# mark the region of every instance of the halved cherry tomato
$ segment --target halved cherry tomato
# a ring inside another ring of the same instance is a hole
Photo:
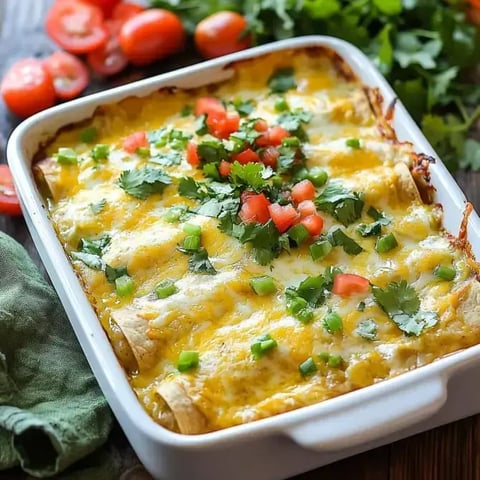
[[[248,24],[245,17],[237,13],[229,11],[222,11],[213,14],[207,17],[200,22],[195,29],[194,36],[195,46],[202,56],[208,58],[212,58],[239,51],[247,48],[251,46],[251,37],[247,31]]]
[[[309,179],[305,179],[293,186],[291,193],[292,198],[297,204],[305,200],[312,200],[315,196],[315,188],[313,184]]]
[[[181,49],[185,43],[186,37],[185,31],[182,23],[178,16],[166,10],[160,9],[150,9],[136,15],[125,22],[122,27],[119,38],[122,49],[126,57],[135,65],[146,65],[165,57]]]
[[[89,82],[89,73],[82,61],[75,56],[63,51],[57,51],[44,60],[44,65],[49,72],[53,79],[54,86],[57,97],[64,100],[72,99],[78,96],[87,86]]]
[[[0,88],[1,93],[5,102],[10,110],[21,117],[27,117],[31,115],[54,105],[56,99],[54,86],[52,77],[45,67],[42,61],[37,59],[29,58],[20,61],[11,66],[3,78]]]
[[[265,165],[270,167],[274,169],[277,165],[277,163],[280,153],[275,147],[268,147],[261,153],[261,157],[262,161]]]
[[[358,275],[352,274],[337,274],[334,278],[332,293],[342,296],[347,296],[359,293],[364,293],[368,292],[370,287],[368,279]]]
[[[274,126],[269,128],[269,129],[256,139],[257,145],[266,147],[267,146],[277,146],[281,145],[283,139],[291,135],[290,133],[281,126]]]
[[[48,34],[57,44],[70,53],[79,54],[87,53],[98,48],[107,41],[108,35],[103,23],[103,13],[98,7],[76,0],[64,0],[55,2],[47,14],[46,23],[46,30]]]
[[[90,4],[94,5],[100,8],[106,18],[110,17],[112,13],[115,6],[118,5],[121,0],[81,0],[83,1]]]
[[[130,135],[124,139],[122,146],[125,151],[129,153],[135,153],[138,148],[146,147],[150,146],[146,136],[146,132],[142,131],[140,132],[136,132]]]
[[[197,144],[193,142],[189,142],[187,146],[187,162],[191,165],[195,167],[199,165],[200,161],[197,149]]]
[[[295,209],[292,205],[287,205],[283,206],[277,203],[275,203],[269,206],[269,212],[272,219],[274,223],[278,230],[282,233],[289,229],[294,223],[298,216],[298,214]]]
[[[317,213],[316,207],[313,201],[309,200],[304,200],[298,204],[297,209],[298,212],[302,218],[307,217],[311,215],[316,215]]]
[[[254,126],[254,129],[258,132],[264,132],[268,130],[268,125],[266,121],[262,119],[258,119],[260,120],[257,120]]]
[[[270,219],[269,208],[271,206],[270,201],[266,198],[264,194],[250,194],[246,196],[239,213],[239,216],[242,221],[246,223],[254,223],[252,222],[266,223]]]
[[[114,75],[125,69],[128,64],[128,60],[123,53],[119,43],[118,36],[121,26],[120,22],[111,20],[105,22],[106,27],[109,32],[109,37],[106,43],[99,48],[87,55],[87,62],[93,70],[101,75],[109,76]]]
[[[221,176],[223,177],[227,177],[230,175],[231,171],[231,164],[228,162],[224,160],[222,160],[219,165],[218,169]]]
[[[197,99],[195,106],[195,116],[205,115],[209,115],[222,117],[226,115],[226,110],[222,102],[218,99],[214,97],[201,97]]]
[[[145,11],[145,8],[137,4],[128,2],[121,2],[114,6],[111,16],[111,20],[118,21],[122,24],[131,18],[144,11]]]
[[[258,154],[248,147],[247,149],[239,153],[232,155],[232,159],[239,162],[240,164],[245,165],[249,163],[255,162],[259,162],[260,158],[259,158]]]
[[[322,231],[324,222],[322,217],[315,215],[309,215],[303,218],[300,223],[305,226],[311,236],[315,236],[319,235]]]
[[[223,117],[209,114],[206,121],[210,133],[214,136],[221,139],[225,139],[238,130],[240,123],[240,118],[239,114],[235,112],[224,115]]]
[[[0,214],[15,216],[21,215],[22,213],[17,195],[15,189],[12,177],[8,166],[4,164],[0,164]]]

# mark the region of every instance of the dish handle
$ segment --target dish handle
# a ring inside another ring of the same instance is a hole
[[[345,397],[335,398],[335,410],[327,408],[318,415],[291,426],[285,430],[286,434],[298,444],[306,448],[321,451],[334,451],[356,446],[363,444],[388,434],[411,426],[433,415],[445,403],[447,396],[446,381],[439,376],[434,376],[421,380],[417,378],[405,385],[397,383],[396,388],[387,388],[393,385],[380,384],[376,387],[388,387],[378,389],[375,396],[358,395],[356,401],[352,401],[355,395],[367,393],[366,389],[352,393],[350,398]]]

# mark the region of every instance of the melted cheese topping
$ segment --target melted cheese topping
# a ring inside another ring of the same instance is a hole
[[[305,128],[310,139],[304,146],[308,167],[320,166],[346,186],[365,195],[365,206],[373,206],[394,218],[387,230],[395,233],[399,246],[385,254],[375,252],[375,237],[362,238],[355,232],[359,222],[372,223],[364,211],[362,219],[344,229],[364,250],[354,257],[336,247],[323,261],[313,262],[307,245],[283,253],[269,265],[263,267],[253,261],[250,248],[218,230],[218,220],[198,215],[187,220],[202,227],[202,240],[218,275],[201,275],[188,271],[187,256],[176,249],[184,237],[182,224],[165,221],[165,212],[173,205],[193,206],[196,202],[179,196],[176,183],[142,201],[128,194],[116,184],[122,171],[147,165],[146,158],[122,151],[122,140],[133,132],[154,130],[166,125],[196,136],[194,116],[180,116],[183,105],[191,105],[209,90],[161,92],[103,107],[88,123],[99,131],[98,143],[111,145],[109,161],[97,163],[88,154],[91,146],[77,141],[85,124],[59,133],[45,151],[50,159],[59,147],[73,147],[82,160],[76,165],[61,165],[51,160],[46,178],[51,194],[48,213],[68,254],[78,249],[79,240],[107,234],[112,238],[102,260],[113,267],[125,266],[136,287],[133,295],[120,297],[102,271],[93,270],[79,260],[71,260],[142,404],[155,420],[167,427],[183,431],[180,419],[169,416],[169,405],[175,415],[174,402],[159,393],[164,382],[178,382],[203,420],[201,431],[211,431],[284,412],[378,382],[480,341],[478,323],[466,320],[461,301],[473,279],[468,258],[441,233],[441,208],[423,203],[405,189],[405,179],[397,165],[411,166],[412,147],[383,138],[360,83],[343,78],[329,57],[296,52],[269,55],[237,66],[233,79],[218,86],[214,94],[227,102],[239,98],[253,100],[255,107],[250,117],[261,117],[271,124],[276,124],[275,98],[266,87],[269,76],[279,67],[293,66],[298,87],[284,93],[290,109],[303,108],[314,115]],[[418,336],[406,336],[375,302],[370,293],[343,297],[331,294],[324,305],[314,310],[314,321],[305,325],[286,312],[285,288],[324,271],[329,265],[367,278],[373,284],[384,287],[391,281],[407,280],[419,294],[422,309],[438,313],[439,323]],[[271,296],[257,296],[249,286],[250,278],[264,274],[271,275],[279,289]],[[267,332],[278,342],[278,347],[256,361],[249,350],[253,340]],[[175,369],[179,354],[186,349],[199,352],[199,366],[182,374]],[[181,164],[165,168],[174,179],[186,176],[203,179],[201,171],[187,164],[184,151]],[[322,319],[330,308],[343,318],[343,331],[331,334],[322,327]],[[378,328],[376,339],[370,342],[354,332],[360,321],[373,318]],[[168,278],[175,280],[178,291],[166,299],[158,299],[152,292],[161,280]],[[451,264],[457,273],[454,282],[441,281],[432,274],[437,265]],[[343,357],[343,367],[334,369],[316,357],[322,352]],[[312,376],[302,377],[298,366],[308,358],[315,357],[318,369]],[[362,149],[353,149],[346,146],[346,138],[361,138]],[[334,218],[324,214],[325,231],[339,224]],[[105,198],[105,207],[95,214],[91,205]],[[362,312],[357,307],[362,300],[366,305]],[[158,151],[170,153],[168,145]]]

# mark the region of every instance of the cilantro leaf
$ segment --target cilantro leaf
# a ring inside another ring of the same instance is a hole
[[[297,111],[284,113],[278,117],[277,121],[280,126],[294,135],[302,141],[308,141],[308,136],[302,125],[310,122],[313,117],[312,113],[305,110],[299,110]]]
[[[374,207],[370,207],[366,214],[376,221],[370,224],[361,224],[357,227],[357,231],[362,237],[375,236],[379,236],[382,230],[382,226],[385,226],[391,223],[392,218],[386,215],[382,212],[377,211]]]
[[[242,116],[242,117],[247,116],[254,110],[255,106],[253,100],[249,100],[235,99],[232,103],[237,112]]]
[[[374,320],[370,319],[360,321],[357,327],[354,332],[361,337],[371,341],[376,339],[377,331],[377,325]]]
[[[163,147],[167,145],[176,150],[183,150],[186,146],[188,141],[192,136],[180,130],[166,127],[162,127],[162,128],[148,132],[147,135],[148,142],[158,148]]]
[[[109,245],[111,241],[111,237],[108,235],[104,235],[94,239],[89,239],[83,238],[81,239],[78,247],[81,252],[99,256],[102,256],[105,250]]]
[[[361,215],[364,206],[363,195],[356,192],[350,192],[342,185],[338,183],[330,183],[316,199],[315,202],[317,208],[330,214],[346,227],[357,220]]]
[[[262,163],[254,163],[254,162],[243,165],[236,161],[232,163],[231,172],[231,177],[234,183],[238,185],[243,185],[251,188],[256,191],[266,186],[264,175],[265,169]]]
[[[272,73],[268,80],[268,85],[271,92],[276,93],[283,93],[291,89],[296,88],[296,83],[294,73],[294,69],[290,67],[285,68],[281,68]]]
[[[211,138],[213,139],[205,140],[197,146],[197,151],[199,156],[204,162],[211,163],[220,163],[220,161],[228,159],[228,155],[226,150],[223,144],[219,140]]]
[[[102,270],[103,266],[102,259],[97,255],[89,253],[79,252],[72,252],[72,259],[78,260],[82,262],[87,266],[95,270]]]
[[[329,238],[330,243],[334,246],[342,246],[346,254],[353,255],[357,255],[363,251],[363,248],[351,238],[344,233],[340,228],[338,228],[330,233]]]
[[[123,171],[117,183],[125,192],[139,199],[145,199],[151,195],[162,192],[166,186],[172,183],[171,177],[165,172],[163,170],[154,168],[150,166],[146,166],[139,169]]]
[[[208,256],[208,251],[203,247],[195,252],[193,252],[188,260],[188,266],[190,271],[194,273],[203,274],[213,275],[218,274],[216,270],[213,266]]]
[[[179,153],[173,152],[170,153],[163,154],[159,154],[149,159],[150,162],[164,166],[169,166],[178,165],[182,162],[182,157]]]
[[[111,265],[106,264],[105,267],[105,273],[107,280],[111,283],[115,283],[116,279],[128,274],[126,266],[116,268],[109,266]]]
[[[379,9],[379,11],[386,15],[397,15],[401,13],[402,9],[402,0],[373,0],[373,4]]]
[[[420,311],[412,315],[402,314],[397,314],[392,316],[392,319],[403,332],[408,335],[419,336],[425,329],[433,326],[437,324],[438,320],[438,316],[435,312],[430,312]]]
[[[107,203],[106,199],[104,198],[98,201],[99,202],[89,204],[90,208],[94,214],[99,214],[105,207]]]
[[[394,56],[402,68],[406,68],[412,65],[418,64],[423,68],[427,70],[434,69],[437,65],[436,59],[441,51],[443,43],[438,32],[432,31],[419,33],[410,31],[408,32],[401,32],[397,34]],[[426,36],[426,32],[430,40],[426,41],[423,40]]]
[[[387,314],[392,315],[403,313],[408,315],[415,314],[419,309],[420,305],[420,301],[414,288],[408,284],[404,279],[400,282],[391,282],[385,290],[376,286],[372,286],[372,292],[376,302]]]

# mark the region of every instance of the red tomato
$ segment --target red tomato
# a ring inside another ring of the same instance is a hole
[[[249,194],[244,201],[240,210],[239,216],[242,221],[246,223],[250,223],[254,222],[265,223],[270,219],[269,208],[271,206],[270,201],[266,198],[264,194]]]
[[[181,20],[174,14],[166,10],[160,9],[150,9],[136,15],[125,22],[122,27],[120,34],[120,44],[125,55],[134,65],[146,65],[165,57],[181,49],[185,43],[186,35]]]
[[[260,119],[255,123],[254,128],[257,132],[263,132],[267,131],[268,127],[268,125],[266,121],[262,119]]]
[[[144,11],[146,9],[137,4],[133,3],[125,2],[121,2],[116,5],[113,9],[111,16],[112,20],[118,21],[122,24],[131,18]]]
[[[100,8],[102,11],[105,17],[110,17],[112,13],[114,8],[118,5],[121,0],[81,0],[83,1],[90,4],[94,5]]]
[[[291,193],[292,198],[297,204],[305,200],[312,200],[315,196],[315,188],[313,184],[310,180],[305,179],[293,186]]]
[[[27,117],[31,115],[54,105],[56,99],[53,79],[41,60],[31,58],[22,60],[12,65],[3,78],[0,88],[1,93],[6,104],[11,111],[21,117]]]
[[[301,202],[300,202],[297,207],[298,212],[302,218],[317,214],[316,208],[314,202],[310,200],[306,200]]]
[[[342,296],[348,296],[359,293],[367,293],[370,287],[368,279],[358,275],[352,274],[337,274],[334,278],[332,293]]]
[[[232,155],[232,159],[239,162],[240,164],[244,165],[248,163],[257,162],[260,160],[258,154],[248,147],[247,149],[239,153]]]
[[[303,218],[300,223],[305,226],[311,236],[318,236],[322,231],[324,222],[322,217],[315,215],[309,215]]]
[[[275,169],[277,165],[277,161],[280,154],[278,150],[274,147],[268,147],[261,153],[261,157],[262,161],[265,165]]]
[[[219,168],[219,172],[222,177],[227,177],[230,175],[231,171],[231,164],[228,162],[224,160],[222,160],[219,165],[218,170]]]
[[[89,74],[87,69],[83,63],[75,56],[63,51],[57,51],[44,60],[44,64],[53,79],[54,86],[57,97],[63,100],[69,100],[76,97],[87,87],[89,80]]]
[[[200,164],[200,160],[198,154],[197,148],[197,144],[193,142],[189,142],[187,146],[187,162],[191,165],[195,167],[199,165]]]
[[[118,33],[121,27],[120,22],[111,20],[104,23],[109,33],[109,37],[106,43],[99,48],[87,55],[87,62],[94,71],[101,75],[109,76],[110,75],[114,75],[125,69],[128,64],[128,60],[123,53],[118,38]]]
[[[235,112],[225,115],[222,117],[209,114],[206,121],[208,127],[211,134],[216,137],[222,139],[228,138],[230,134],[235,132],[238,130],[240,123],[240,118],[239,114]]]
[[[282,233],[289,229],[294,223],[298,216],[297,212],[292,205],[287,205],[283,206],[277,203],[275,203],[269,206],[269,212],[272,219],[274,223],[278,230]]]
[[[476,8],[480,9],[480,0],[469,0],[469,3],[475,8]]]
[[[268,146],[277,146],[281,145],[283,139],[291,135],[290,133],[281,126],[272,126],[268,130],[256,139],[257,145],[265,147]]]
[[[15,189],[9,167],[4,164],[0,164],[0,214],[15,216],[18,216],[22,214],[18,198]]]
[[[138,148],[149,147],[149,144],[146,136],[146,132],[142,131],[140,132],[136,132],[132,134],[125,138],[122,145],[124,150],[129,153],[135,153]]]
[[[103,13],[98,7],[76,0],[64,0],[55,2],[47,14],[46,23],[46,30],[49,36],[59,45],[70,53],[79,54],[87,53],[98,48],[107,41],[108,35],[103,23]]]
[[[195,116],[206,115],[210,115],[215,116],[222,117],[226,115],[226,110],[222,102],[218,99],[214,97],[201,97],[196,101],[195,108]]]
[[[248,25],[245,17],[237,13],[229,11],[222,11],[213,14],[207,17],[200,22],[195,29],[194,36],[195,46],[202,56],[208,58],[212,58],[239,51],[247,48],[251,46],[251,36],[246,32]]]

